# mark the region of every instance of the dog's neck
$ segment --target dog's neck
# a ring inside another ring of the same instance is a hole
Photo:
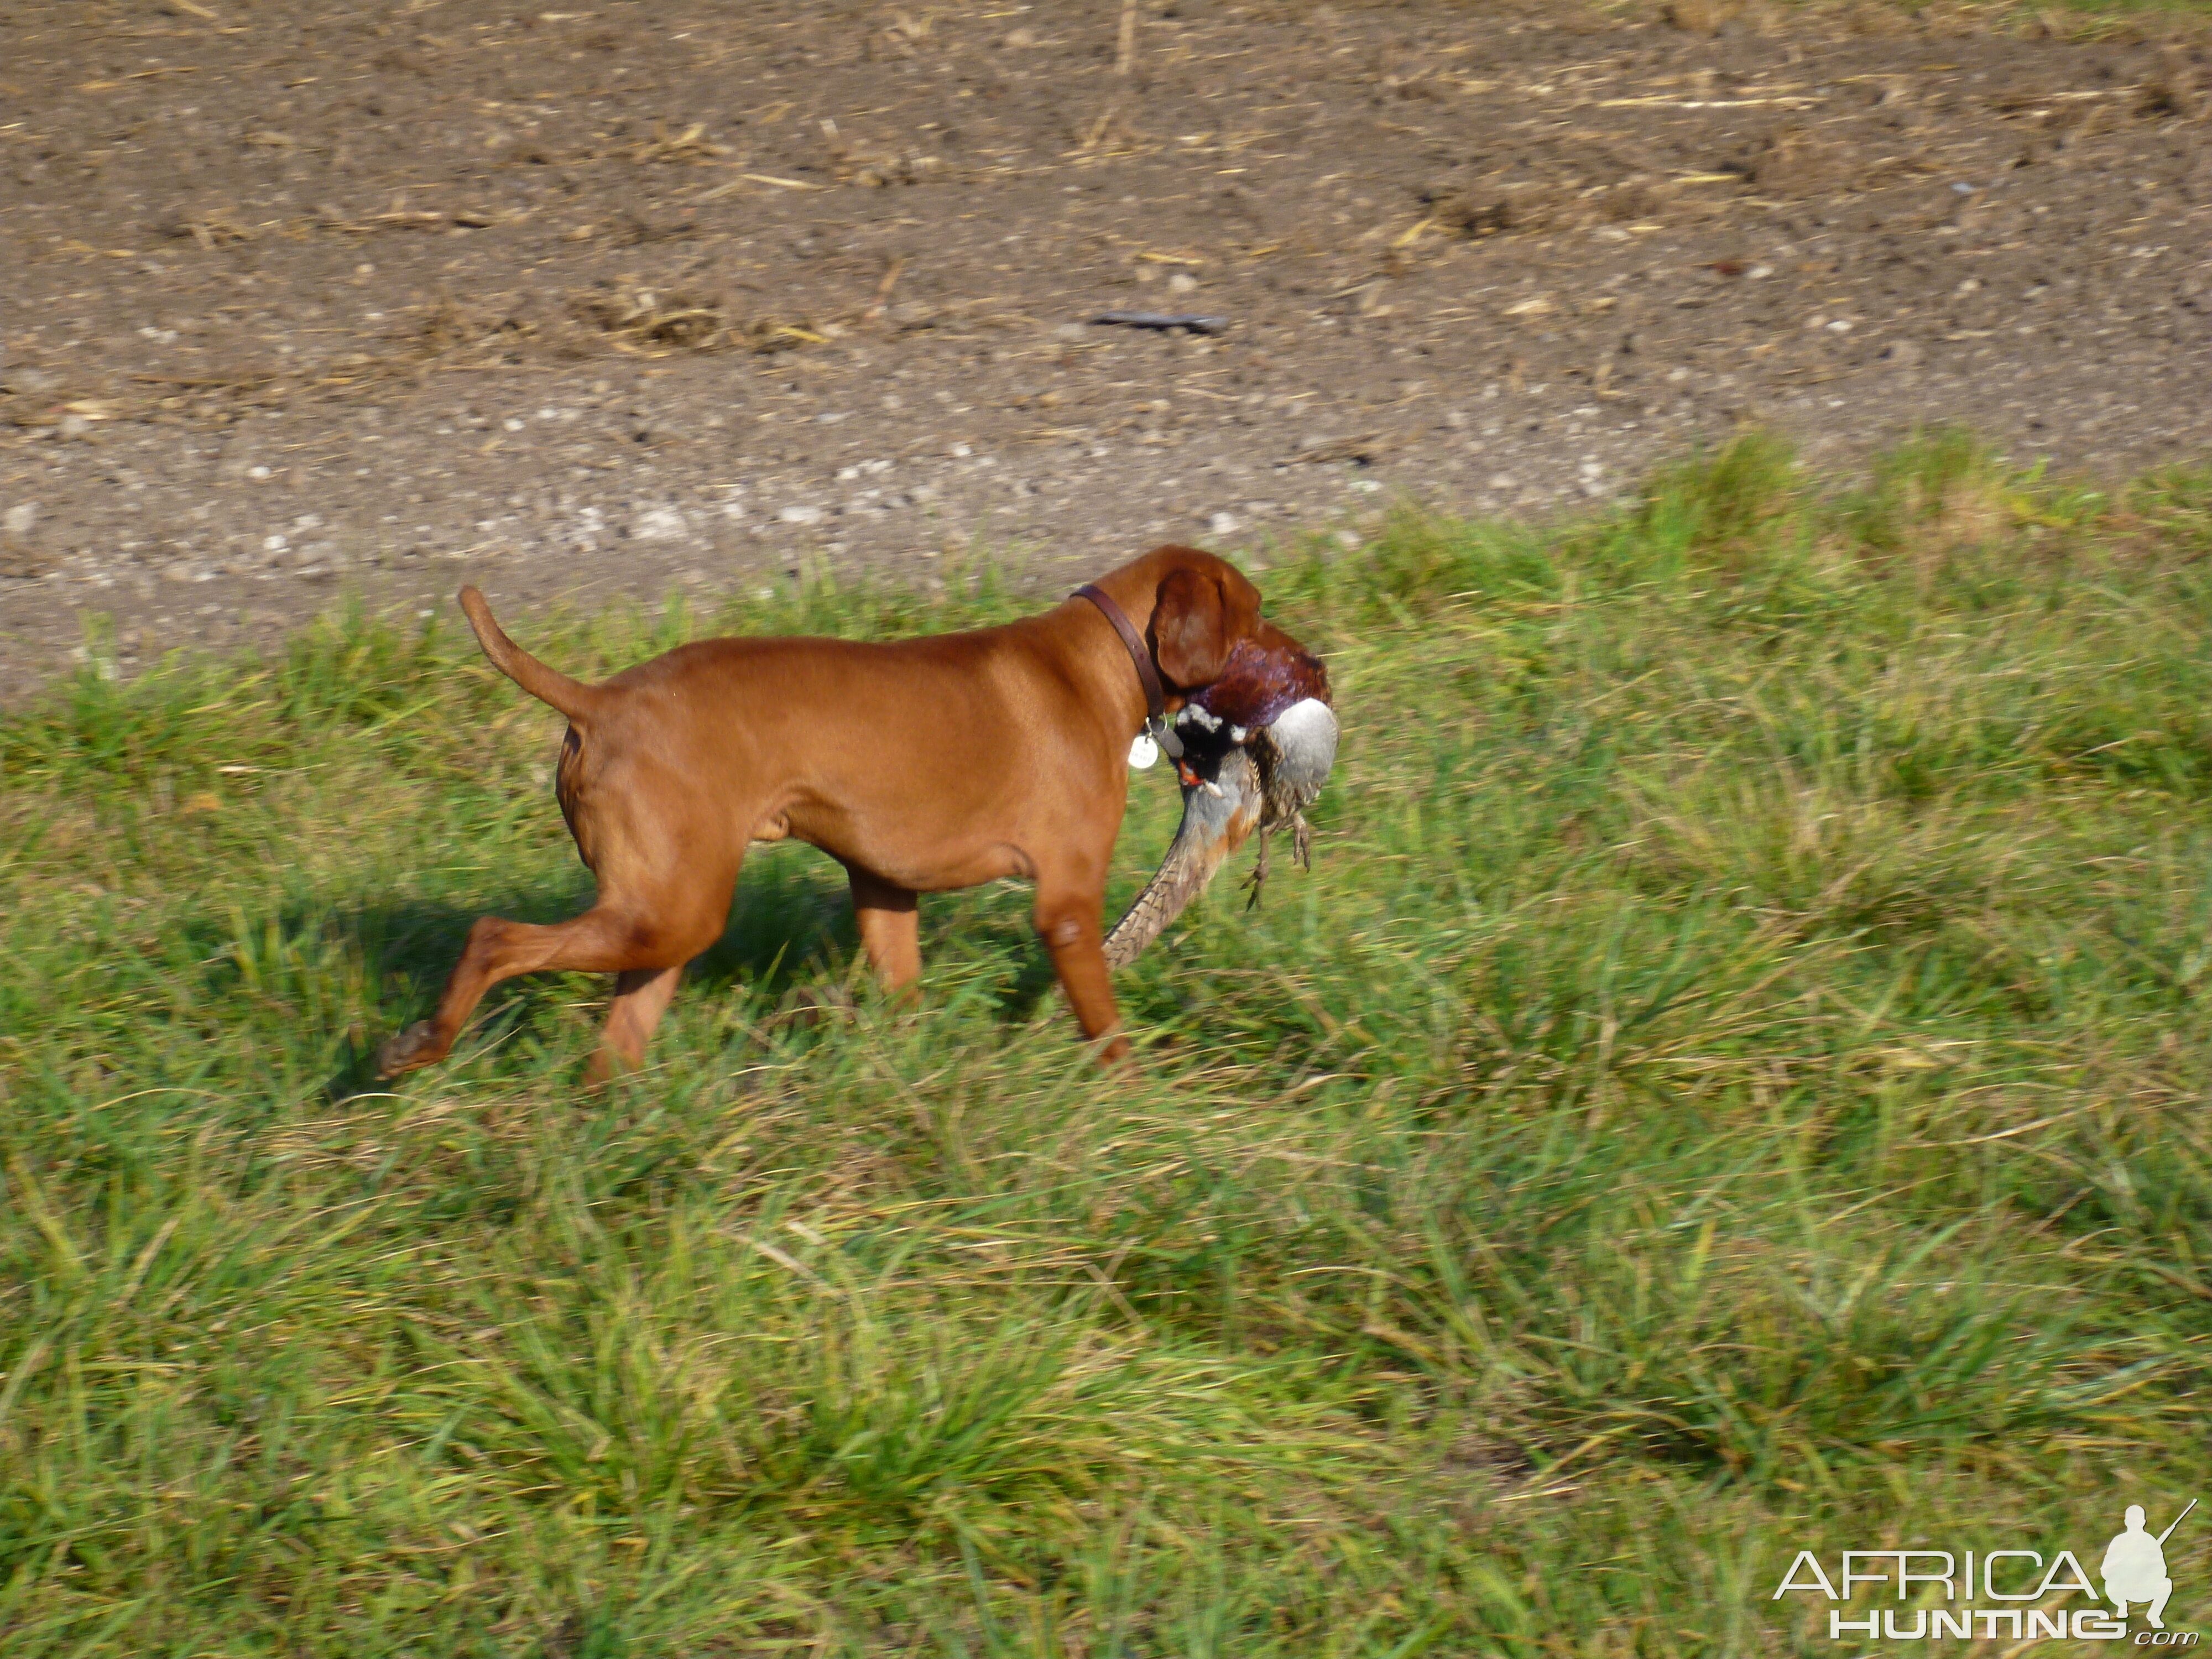
[[[1075,597],[1094,605],[1115,629],[1128,655],[1146,702],[1146,726],[1157,734],[1163,729],[1165,709],[1165,689],[1159,669],[1142,634],[1115,600],[1096,585],[1085,584],[1076,591]]]
[[[1099,625],[1085,635],[1097,636],[1097,646],[1086,652],[1085,665],[1101,691],[1101,703],[1122,715],[1132,735],[1146,727],[1152,712],[1146,686],[1133,656],[1142,650],[1168,708],[1180,702],[1160,675],[1146,641],[1157,599],[1154,585],[1115,581],[1111,575],[1089,586],[1112,603],[1128,622],[1137,641],[1133,647],[1123,638],[1105,611],[1088,598],[1073,595],[1067,603],[1089,615]]]

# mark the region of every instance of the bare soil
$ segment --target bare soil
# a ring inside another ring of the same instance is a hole
[[[1190,0],[972,6],[541,0],[13,0],[1,16],[0,695],[18,696],[84,653],[88,615],[112,616],[120,672],[171,647],[274,634],[351,587],[374,603],[428,609],[473,578],[519,622],[549,599],[781,580],[811,556],[927,581],[975,548],[1012,556],[1042,585],[1174,537],[1254,554],[1292,529],[1358,526],[1392,498],[1527,514],[1615,494],[1655,457],[1758,420],[1844,467],[1916,421],[1966,421],[2020,459],[2108,475],[2212,453],[2212,57],[2188,34],[2080,40],[1860,11],[1767,15],[1701,0],[1602,15],[1578,3],[1353,5]],[[1218,337],[1094,325],[1109,308],[1224,318]]]

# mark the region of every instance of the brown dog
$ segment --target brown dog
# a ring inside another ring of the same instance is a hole
[[[1260,616],[1260,592],[1235,567],[1204,551],[1167,545],[1112,572],[1095,586],[1127,618],[1141,644],[1124,641],[1107,606],[1078,595],[1043,615],[997,628],[881,644],[808,638],[721,638],[688,644],[590,687],[545,666],[508,640],[473,586],[459,597],[486,656],[518,684],[569,718],[557,769],[557,799],[599,893],[586,914],[552,927],[484,917],[476,921],[434,1016],[386,1041],[377,1060],[387,1078],[444,1059],[485,991],[516,974],[556,969],[617,975],[612,1008],[590,1077],[638,1065],[687,963],[723,934],[747,843],[800,837],[847,867],[860,941],[888,987],[908,988],[921,972],[915,896],[1019,875],[1036,883],[1034,920],[1084,1034],[1111,1060],[1127,1055],[1102,946],[1102,907],[1111,854],[1124,812],[1131,742],[1147,720],[1149,668],[1169,709],[1218,681],[1230,665],[1319,665]]]

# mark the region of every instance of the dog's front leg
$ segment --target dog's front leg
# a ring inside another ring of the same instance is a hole
[[[918,899],[915,892],[856,866],[848,866],[857,928],[866,957],[887,990],[902,1001],[917,999],[921,962],[918,937]]]
[[[1040,882],[1033,923],[1051,954],[1058,978],[1085,1035],[1095,1046],[1103,1064],[1124,1066],[1130,1063],[1130,1045],[1121,1031],[1103,946],[1103,886],[1061,890]]]

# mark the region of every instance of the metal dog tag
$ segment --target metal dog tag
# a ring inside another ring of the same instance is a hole
[[[1160,748],[1149,732],[1140,732],[1132,744],[1128,757],[1128,764],[1133,769],[1143,769],[1150,767],[1158,760]]]

